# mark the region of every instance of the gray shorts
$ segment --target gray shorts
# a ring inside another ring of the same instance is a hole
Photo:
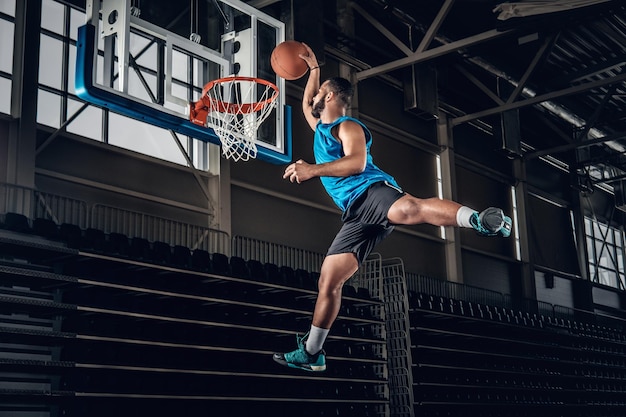
[[[373,248],[393,231],[394,226],[390,224],[387,215],[390,208],[398,199],[406,194],[386,181],[373,184],[356,200],[347,208],[342,217],[343,225],[330,246],[327,255],[346,253],[354,253],[360,265],[371,252]]]

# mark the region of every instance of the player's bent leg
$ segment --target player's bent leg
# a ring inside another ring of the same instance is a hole
[[[338,314],[341,306],[342,285],[358,270],[358,262],[354,254],[350,253],[337,254],[328,255],[323,262],[318,283],[319,290],[314,312],[312,325],[324,329],[330,329]],[[307,340],[309,333],[301,337],[297,336],[297,349],[287,353],[275,353],[272,358],[281,365],[308,371],[318,372],[326,370],[325,350],[316,347],[316,352],[311,353],[311,348],[307,349]],[[322,340],[316,345],[321,346]]]
[[[314,311],[312,324],[318,327],[328,329],[332,326],[339,312],[341,305],[342,288],[344,284],[358,269],[358,262],[354,253],[340,253],[326,256],[322,265],[318,282],[318,294]]]
[[[450,200],[435,198],[422,199],[406,194],[395,202],[390,208],[387,215],[390,222],[396,225],[408,225],[421,224],[425,223],[437,226],[456,226],[456,214],[461,205]]]
[[[437,226],[457,226],[461,224],[457,218],[457,214],[462,207],[459,203],[449,200],[436,198],[420,199],[407,194],[395,202],[388,211],[388,219],[393,224],[419,224],[426,223]],[[471,227],[483,236],[498,236],[507,237],[511,235],[512,223],[511,218],[505,215],[501,208],[491,207],[479,213],[469,209],[470,217],[463,227]]]

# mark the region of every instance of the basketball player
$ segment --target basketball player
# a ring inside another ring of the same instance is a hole
[[[343,225],[331,245],[323,262],[318,283],[318,293],[310,331],[302,337],[297,337],[297,349],[288,353],[275,353],[273,359],[280,364],[309,371],[325,371],[326,365],[323,344],[339,312],[343,285],[357,270],[359,266],[378,243],[392,232],[394,225],[411,225],[425,223],[437,226],[457,226],[475,229],[480,235],[509,237],[511,230],[511,220],[498,208],[488,208],[481,213],[453,201],[436,198],[421,199],[403,192],[394,178],[374,165],[370,151],[372,136],[367,127],[357,119],[346,116],[346,111],[350,106],[353,88],[349,81],[340,77],[328,79],[320,85],[320,70],[315,54],[307,44],[307,55],[300,55],[308,64],[310,71],[303,97],[302,106],[305,117],[314,132],[314,152],[316,163],[312,164],[299,160],[289,165],[284,172],[283,178],[298,184],[318,176],[326,190],[343,213],[342,217]]]

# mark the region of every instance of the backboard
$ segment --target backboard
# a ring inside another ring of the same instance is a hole
[[[270,163],[283,164],[291,161],[291,109],[285,105],[284,81],[272,71],[269,58],[273,48],[285,38],[285,28],[283,23],[239,0],[216,0],[202,3],[205,10],[181,5],[186,2],[158,2],[167,7],[162,14],[167,16],[178,3],[181,9],[177,16],[192,17],[187,38],[168,29],[176,26],[176,17],[167,25],[142,19],[142,11],[131,5],[131,0],[86,0],[87,23],[79,29],[77,41],[76,91],[83,100],[121,114],[194,138],[219,145],[220,140],[212,129],[192,123],[189,119],[189,104],[199,100],[204,85],[210,81],[232,75],[261,78],[276,84],[279,90],[276,107],[258,130],[256,140],[258,158]],[[193,31],[194,20],[206,39]],[[149,7],[156,7],[156,2],[147,2]],[[151,11],[153,16],[161,12],[157,9]]]

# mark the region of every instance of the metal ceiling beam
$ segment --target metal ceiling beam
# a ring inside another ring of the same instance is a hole
[[[247,3],[247,4],[257,9],[261,9],[262,8],[273,4],[281,1],[283,0],[252,0]]]
[[[342,62],[352,67],[357,71],[361,71],[372,67],[351,55],[346,52],[327,44],[324,47],[324,52],[338,59]],[[398,89],[403,90],[402,82],[395,78],[387,75],[382,75],[381,77],[384,81]]]
[[[615,141],[620,139],[621,134],[617,134],[617,139],[612,135],[607,136],[590,140],[583,140],[595,124],[605,104],[611,96],[611,91],[615,89],[618,84],[613,84],[610,88],[608,93],[604,96],[602,105],[597,107],[590,119],[587,120],[584,128],[576,136],[575,140],[565,137],[565,138],[570,144],[530,153],[523,157],[528,160],[538,157],[545,157],[549,154],[553,154],[590,147],[595,145],[604,144],[615,143]],[[593,165],[598,162],[584,161],[578,161],[579,166]],[[597,181],[596,184],[604,183],[604,181]]]
[[[471,82],[475,85],[484,93],[493,100],[493,101],[499,105],[503,105],[506,103],[488,87],[466,69],[460,65],[456,65],[455,68]]]
[[[355,2],[351,2],[349,6],[359,13],[363,17],[382,34],[389,40],[399,49],[406,55],[409,56],[413,54],[413,52],[405,43],[400,40],[383,25]]]
[[[508,103],[504,105],[474,113],[458,117],[451,120],[452,125],[456,126],[475,119],[495,114],[536,104],[556,98],[574,94],[622,81],[626,81],[626,74],[621,74],[617,76],[570,87],[565,89],[537,96],[512,103]]]
[[[456,41],[419,53],[414,53],[410,56],[360,72],[356,74],[357,81],[361,81],[390,71],[408,66],[413,64],[420,63],[472,46],[494,39],[509,35],[515,31],[514,29],[501,31],[495,29],[485,32],[460,40]]]
[[[621,54],[617,56],[587,67],[583,70],[577,71],[560,77],[551,81],[551,85],[561,85],[570,84],[582,81],[612,70],[616,71],[626,66],[626,54]]]
[[[455,0],[446,0],[429,28],[425,34],[423,38],[415,52],[420,53],[424,51],[431,43],[448,13],[453,5]]]
[[[626,132],[619,132],[609,135],[595,139],[583,141],[578,143],[572,143],[565,145],[554,147],[549,149],[534,151],[523,156],[525,160],[531,159],[547,155],[552,154],[560,153],[576,149],[588,147],[612,141],[624,139],[626,138]]]
[[[577,136],[576,141],[581,142],[585,138],[586,138],[589,132],[596,124],[603,110],[617,88],[619,84],[614,84],[609,87],[607,92],[602,99],[601,103],[596,107],[592,115],[586,122],[585,126]]]
[[[619,181],[626,179],[626,174],[621,174],[623,175],[617,175],[612,177],[599,179],[592,180],[592,184],[604,184],[611,183]]]
[[[567,143],[573,143],[573,139],[571,135],[569,135],[563,131],[563,129],[556,125],[553,120],[550,119],[546,114],[542,112],[538,112],[536,115],[542,122],[546,126],[555,134],[562,139]]]
[[[547,38],[538,50],[518,84],[516,88],[509,97],[506,102],[507,104],[514,102],[522,91],[526,84],[530,76],[537,66],[540,61],[544,56],[549,47],[553,45],[554,41],[556,40],[556,36],[552,36]]]

